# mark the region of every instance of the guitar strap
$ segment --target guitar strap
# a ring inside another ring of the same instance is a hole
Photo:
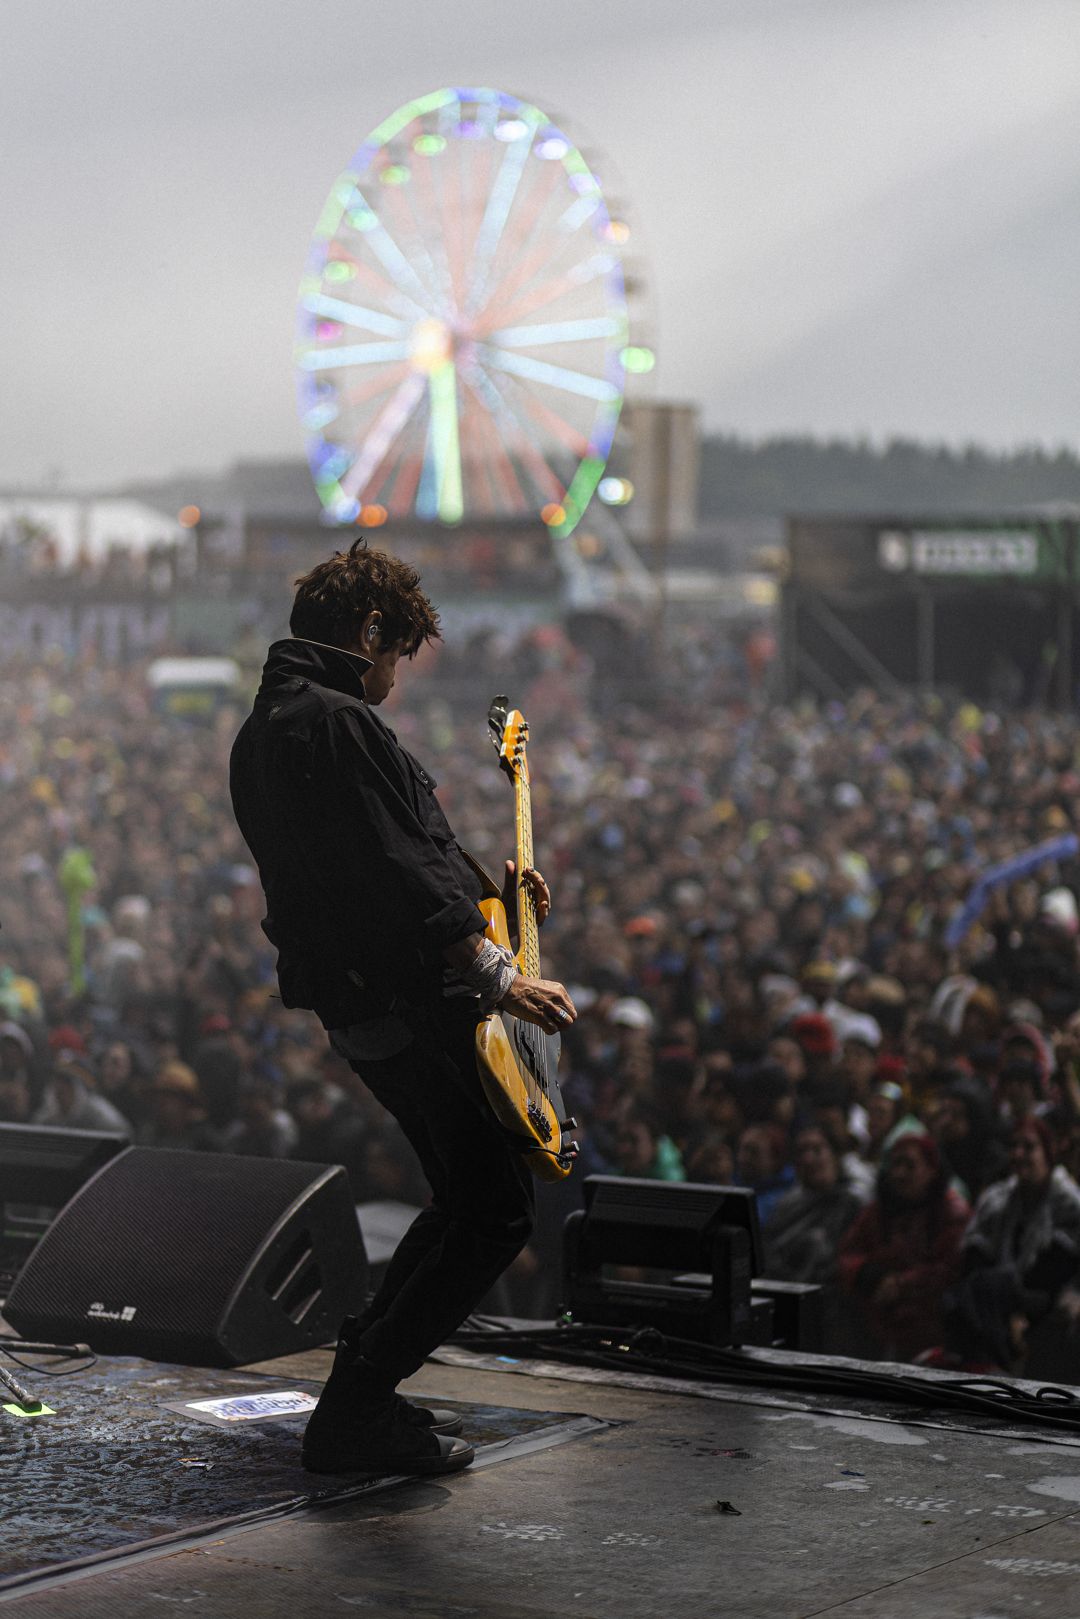
[[[467,850],[461,849],[463,858],[481,882],[483,891],[481,895],[481,899],[502,899],[502,890],[491,875],[475,857]]]

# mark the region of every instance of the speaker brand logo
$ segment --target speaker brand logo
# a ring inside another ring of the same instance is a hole
[[[118,1309],[109,1310],[103,1302],[92,1302],[86,1313],[88,1318],[95,1320],[104,1320],[124,1322],[129,1322],[134,1319],[137,1306],[125,1305]]]

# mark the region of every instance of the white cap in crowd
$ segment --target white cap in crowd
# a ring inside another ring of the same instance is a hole
[[[856,1041],[875,1051],[880,1047],[882,1038],[881,1028],[877,1020],[867,1014],[852,1012],[839,1021],[837,1033],[841,1041]]]

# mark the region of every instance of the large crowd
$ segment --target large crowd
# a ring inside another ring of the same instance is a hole
[[[957,698],[854,695],[846,702],[777,705],[760,686],[760,668],[730,647],[686,639],[650,679],[602,675],[551,630],[509,655],[497,645],[423,655],[384,715],[435,776],[450,820],[469,850],[495,871],[512,851],[512,795],[485,737],[482,691],[506,683],[530,720],[537,858],[555,901],[544,937],[544,971],[569,985],[580,1015],[564,1043],[563,1087],[580,1126],[581,1164],[567,1182],[541,1188],[536,1233],[493,1302],[518,1314],[550,1315],[560,1306],[559,1231],[587,1172],[740,1185],[754,1191],[768,1276],[824,1286],[830,1348],[858,1354],[1080,1379],[1080,865],[1066,837],[1080,821],[1080,729],[1072,715],[984,710]],[[6,667],[0,693],[0,1120],[121,1131],[138,1143],[344,1164],[358,1203],[422,1204],[426,1188],[407,1145],[309,1015],[280,1004],[257,874],[231,817],[227,757],[245,701],[194,721],[160,713],[140,667],[109,668],[88,654],[75,661]],[[1053,852],[974,894],[978,877],[1045,844]]]

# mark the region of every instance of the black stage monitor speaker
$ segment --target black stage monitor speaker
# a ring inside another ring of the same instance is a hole
[[[87,1342],[100,1353],[138,1356],[180,1364],[227,1367],[310,1348],[333,1339],[344,1316],[363,1307],[367,1275],[366,1259],[347,1175],[342,1167],[151,1148],[131,1148],[104,1166],[66,1205],[24,1266],[3,1308],[6,1319],[22,1336],[42,1340]]]

